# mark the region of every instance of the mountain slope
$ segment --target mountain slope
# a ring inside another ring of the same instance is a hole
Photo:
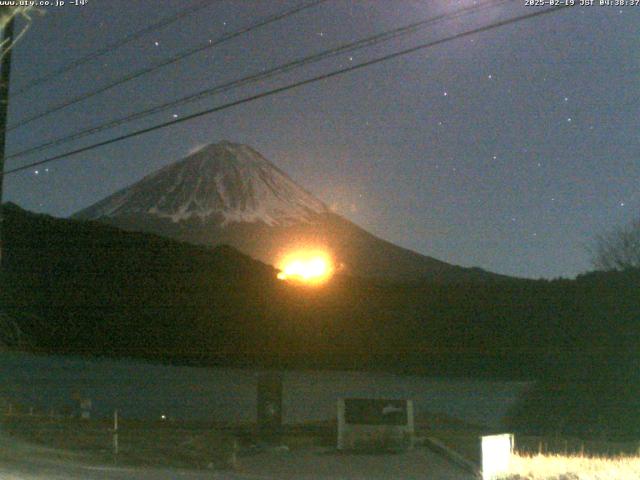
[[[77,214],[75,218],[86,219],[104,218],[113,219],[131,217],[142,215],[177,223],[184,221],[214,219],[223,227],[230,223],[261,222],[270,226],[285,226],[297,222],[310,220],[314,215],[329,212],[325,205],[296,184],[285,174],[263,157],[247,146],[222,142],[201,149],[187,158],[153,173],[134,185],[118,192]]]
[[[280,258],[288,252],[302,248],[322,249],[330,252],[341,271],[352,275],[405,281],[432,279],[451,282],[496,279],[501,277],[476,269],[464,269],[402,248],[378,238],[328,209],[325,204],[313,196],[256,151],[247,146],[225,142],[203,148],[191,155],[148,176],[138,182],[75,214],[76,219],[95,220],[128,230],[148,232],[196,244],[212,246],[226,244],[268,264],[277,265]]]

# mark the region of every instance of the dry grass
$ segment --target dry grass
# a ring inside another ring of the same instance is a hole
[[[630,441],[622,441],[587,439],[583,439],[572,437],[546,436],[534,436],[516,435],[516,448],[519,453],[531,455],[536,454],[574,456],[605,457],[610,458],[616,456],[634,456],[638,449],[638,442]]]
[[[5,433],[30,443],[64,452],[90,454],[94,459],[102,461],[114,461],[121,464],[140,466],[146,465],[188,468],[212,468],[223,469],[228,467],[233,449],[233,436],[221,431],[213,426],[170,422],[125,420],[120,423],[119,436],[119,452],[116,458],[113,454],[113,438],[110,420],[83,420],[76,418],[33,416],[6,416],[2,422],[2,428]]]
[[[571,456],[557,455],[530,455],[516,454],[512,456],[509,474],[500,478],[511,480],[631,480],[640,479],[640,456],[624,456],[608,458],[604,457],[592,457],[576,455]]]

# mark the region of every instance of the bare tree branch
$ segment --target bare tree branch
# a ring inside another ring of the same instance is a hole
[[[593,256],[592,263],[596,269],[608,271],[613,270],[624,270],[636,268],[640,268],[640,217],[626,226],[619,227],[605,234],[596,237],[595,247],[592,252]]]

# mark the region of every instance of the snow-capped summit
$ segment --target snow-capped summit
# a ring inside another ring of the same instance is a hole
[[[126,217],[144,215],[170,220],[175,223],[192,219],[204,220],[215,217],[220,227],[236,222],[261,222],[269,226],[284,226],[312,220],[317,214],[327,213],[329,209],[322,202],[298,185],[287,175],[249,146],[224,141],[200,149],[182,160],[161,169],[151,174],[135,184],[116,193],[77,214],[77,218],[89,219]]]
[[[266,263],[274,265],[288,252],[303,248],[320,249],[329,253],[344,273],[369,277],[414,281],[427,278],[451,281],[483,280],[495,276],[476,269],[465,269],[407,250],[376,237],[344,218],[330,211],[324,203],[313,196],[260,154],[248,146],[226,142],[221,142],[200,149],[181,160],[147,176],[138,182],[75,214],[76,219],[95,220],[126,230],[148,232],[194,244],[212,246],[226,244]]]

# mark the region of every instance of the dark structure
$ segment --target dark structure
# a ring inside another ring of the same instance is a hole
[[[283,381],[282,374],[278,373],[263,373],[258,377],[257,394],[257,408],[258,438],[260,442],[271,445],[276,445],[280,443],[282,431],[282,403]]]

